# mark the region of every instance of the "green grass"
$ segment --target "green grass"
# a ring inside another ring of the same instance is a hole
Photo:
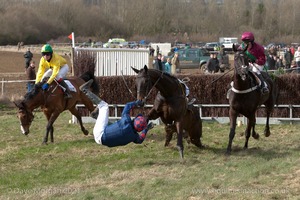
[[[18,120],[15,111],[8,111],[0,115],[1,126],[0,153],[1,172],[0,177],[0,199],[118,199],[127,200],[138,199],[240,199],[299,199],[300,175],[300,142],[300,125],[271,125],[272,134],[268,139],[263,136],[263,126],[257,125],[256,131],[261,135],[259,140],[249,139],[249,150],[243,150],[244,137],[239,134],[244,131],[245,126],[239,127],[233,144],[233,151],[230,157],[224,156],[228,141],[229,125],[204,122],[202,143],[207,147],[201,150],[185,142],[185,157],[182,161],[175,146],[176,140],[172,140],[170,147],[165,148],[163,128],[159,125],[150,131],[145,142],[141,145],[132,144],[122,147],[109,148],[97,145],[94,141],[92,135],[84,136],[78,125],[67,124],[71,117],[69,112],[64,112],[55,123],[54,144],[42,145],[46,122],[45,117],[39,112],[35,113],[35,118],[31,128],[31,132],[27,137],[21,134]],[[93,124],[86,124],[87,129],[92,132]]]

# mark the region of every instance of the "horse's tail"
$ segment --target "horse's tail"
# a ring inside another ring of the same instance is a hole
[[[91,86],[92,92],[96,94],[99,94],[100,90],[98,82],[94,75],[94,73],[90,71],[87,71],[81,75],[80,78],[84,80],[86,82],[92,79],[93,79],[93,82]]]

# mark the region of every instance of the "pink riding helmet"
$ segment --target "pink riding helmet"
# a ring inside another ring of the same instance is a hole
[[[254,41],[254,36],[252,32],[244,32],[242,35],[241,40],[244,41]]]
[[[147,127],[147,121],[145,117],[143,117],[140,113],[134,120],[134,129],[139,132],[143,130]]]

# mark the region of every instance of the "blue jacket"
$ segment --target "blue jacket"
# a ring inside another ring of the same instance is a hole
[[[136,102],[130,102],[126,104],[124,109],[122,113],[121,119],[112,124],[107,126],[105,129],[101,139],[103,145],[110,147],[121,146],[126,145],[131,142],[137,143],[139,144],[143,142],[145,138],[147,132],[147,128],[142,131],[141,135],[140,136],[134,128],[133,123],[131,119],[130,114],[130,110],[136,106]]]

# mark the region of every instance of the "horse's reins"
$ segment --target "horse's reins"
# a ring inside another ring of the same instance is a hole
[[[220,76],[220,77],[217,78],[207,85],[206,87],[212,84],[222,78],[227,74],[233,70],[234,70],[234,68],[230,68],[232,69],[228,69],[230,70],[228,71]]]
[[[123,73],[123,70],[121,70],[121,72],[122,78],[128,91],[129,91],[132,97],[135,98],[127,83],[125,80]]]
[[[153,89],[157,84],[160,80],[161,79],[163,78],[163,73],[164,73],[162,70],[161,75],[156,81],[149,91],[147,95],[146,95],[144,99],[146,100],[149,96],[151,93]],[[148,77],[151,77],[149,75],[148,73]]]
[[[257,89],[258,87],[261,83],[260,79],[259,81],[259,84],[247,89],[248,90],[238,90],[234,88],[233,83],[233,82],[230,84],[232,88],[232,91],[236,93],[243,94],[251,92]],[[245,65],[245,64],[244,62],[239,62],[239,64],[240,64],[243,69]],[[236,67],[237,66],[234,66],[234,70]],[[239,75],[241,76],[240,72]],[[256,66],[254,65],[253,65],[254,67]]]

